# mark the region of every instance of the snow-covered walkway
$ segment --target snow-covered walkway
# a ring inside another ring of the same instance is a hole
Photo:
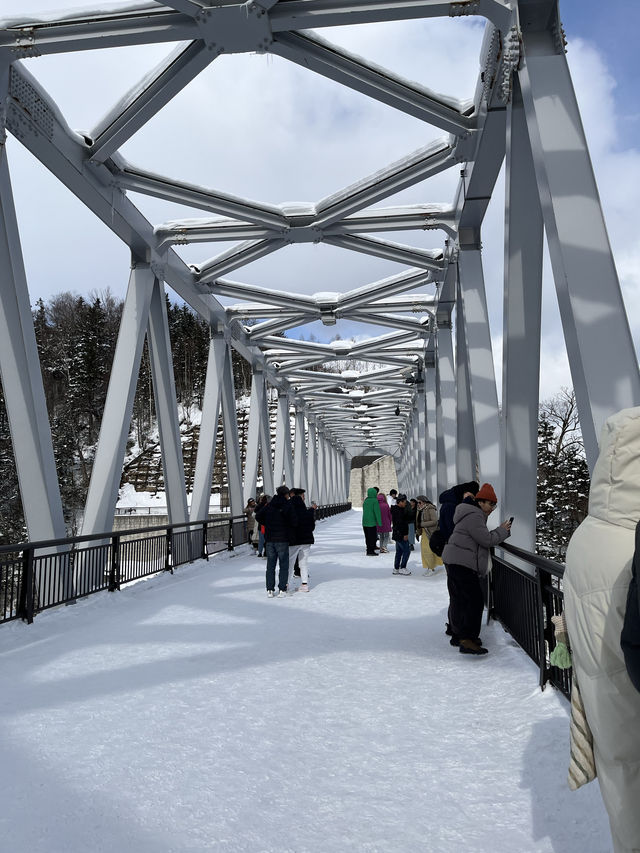
[[[568,705],[552,688],[539,692],[535,667],[495,623],[482,630],[490,654],[479,659],[461,656],[444,635],[447,590],[444,575],[424,579],[417,554],[411,558],[412,577],[391,577],[392,554],[367,559],[357,511],[319,523],[311,560],[311,592],[269,601],[264,589],[264,562],[242,549],[127,588],[116,594],[104,593],[38,617],[32,626],[15,623],[0,628],[0,849],[20,853],[167,853],[173,851],[219,851],[223,853],[490,853],[607,853],[611,850],[606,817],[595,783],[573,794],[566,787]]]

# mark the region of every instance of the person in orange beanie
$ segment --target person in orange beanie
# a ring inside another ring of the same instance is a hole
[[[459,646],[460,654],[485,655],[488,649],[482,647],[479,636],[484,604],[480,578],[486,576],[488,569],[489,548],[503,542],[510,534],[511,522],[505,521],[491,532],[487,528],[487,521],[497,504],[497,498],[492,484],[484,483],[473,500],[467,499],[457,506],[454,515],[454,528],[442,555],[447,571],[450,600],[451,644]]]

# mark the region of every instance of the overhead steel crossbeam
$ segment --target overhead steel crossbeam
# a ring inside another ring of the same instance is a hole
[[[345,496],[344,458],[370,447],[396,454],[403,487],[435,492],[457,478],[470,479],[470,465],[512,493],[524,482],[535,491],[535,431],[531,417],[520,417],[519,437],[501,433],[481,252],[481,228],[505,155],[508,151],[504,353],[520,352],[519,330],[525,316],[529,334],[539,335],[539,303],[531,294],[541,286],[541,229],[546,230],[587,451],[593,463],[598,426],[610,411],[640,402],[640,378],[566,63],[556,0],[170,0],[109,8],[109,0],[98,7],[32,16],[22,10],[0,23],[0,161],[5,127],[131,249],[133,270],[117,355],[118,372],[127,377],[126,394],[114,372],[85,517],[106,524],[119,474],[138,355],[145,335],[153,343],[156,408],[161,412],[164,470],[180,473],[177,423],[168,403],[173,397],[168,336],[160,291],[165,282],[211,326],[203,434],[191,512],[205,512],[219,410],[224,421],[230,494],[235,510],[252,490],[260,455],[266,484],[294,474],[316,487],[325,500]],[[222,54],[270,53],[445,132],[444,136],[314,203],[268,204],[148,170],[125,160],[119,149],[205,69]],[[478,15],[488,20],[480,57],[481,70],[473,97],[442,94],[334,45],[317,32],[344,25]],[[152,72],[130,86],[90,132],[72,132],[53,99],[26,69],[38,56],[161,43],[176,45]],[[320,243],[400,265],[397,274],[345,292],[323,291],[308,296],[229,280],[226,276],[291,245]],[[0,343],[3,383],[9,388],[10,424],[24,423],[20,408],[28,397],[42,410],[34,336],[15,332]],[[29,534],[59,532],[62,514],[54,482],[52,450],[40,422],[14,441],[18,447],[38,447],[39,476],[21,472],[22,499],[40,507],[38,490],[47,492],[50,512],[29,514]],[[255,443],[243,484],[234,421],[231,346],[253,367],[251,436]],[[5,178],[0,187],[8,284],[1,294],[0,316],[12,317],[24,275],[6,163],[0,162]],[[462,172],[453,203],[383,206],[393,196],[455,166]],[[373,337],[330,344],[296,340],[295,329],[317,321],[328,327],[341,320],[361,324]],[[516,381],[505,354],[503,410],[537,410],[536,366],[527,372],[527,382]],[[203,217],[150,224],[127,194],[137,193],[202,211]],[[177,245],[232,243],[222,253],[210,248],[200,263],[188,266],[174,249]],[[595,357],[588,345],[592,326],[583,309],[585,301],[608,323]],[[267,410],[268,387],[278,388],[278,426],[273,460]],[[187,512],[178,486],[171,493],[173,521]],[[415,245],[415,233],[430,230],[438,241],[433,249]],[[18,362],[29,365],[28,378],[4,380]],[[557,150],[569,151],[575,168],[568,172],[558,165]],[[574,247],[576,222],[585,238],[578,256]],[[613,382],[606,365],[615,365],[625,382]],[[293,413],[295,438],[293,450],[287,417]],[[456,425],[456,406],[465,421]]]

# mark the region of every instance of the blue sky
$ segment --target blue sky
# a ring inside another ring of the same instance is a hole
[[[617,82],[615,97],[621,113],[625,117],[619,126],[620,146],[638,146],[640,138],[640,73],[638,69],[638,39],[640,35],[640,2],[634,0],[561,0],[560,8],[562,21],[569,40],[579,37],[596,44],[606,59],[607,66]]]

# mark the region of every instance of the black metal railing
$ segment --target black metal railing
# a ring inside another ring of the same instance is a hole
[[[571,689],[571,670],[561,670],[551,665],[550,656],[555,646],[554,627],[550,617],[562,613],[563,607],[562,579],[564,571],[563,566],[548,559],[503,542],[499,547],[499,551],[508,553],[531,567],[531,573],[516,566],[499,553],[494,553],[491,577],[489,611],[490,617],[497,619],[536,664],[539,669],[539,683],[542,688],[550,682],[569,698]]]
[[[0,623],[21,619],[31,624],[36,613],[104,590],[115,591],[125,584],[165,571],[172,573],[175,567],[223,551],[232,551],[236,546],[249,542],[249,523],[246,515],[242,515],[130,530],[121,530],[62,539],[23,543],[0,547]],[[350,503],[321,506],[316,511],[316,518],[322,519],[350,509]]]

